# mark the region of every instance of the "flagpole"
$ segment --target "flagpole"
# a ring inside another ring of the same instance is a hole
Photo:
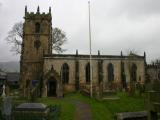
[[[90,17],[90,1],[88,1],[89,17],[89,41],[90,55],[90,96],[92,99],[93,96],[93,94],[92,85],[93,87],[92,82],[92,52],[91,39],[91,24],[90,20],[91,22]]]

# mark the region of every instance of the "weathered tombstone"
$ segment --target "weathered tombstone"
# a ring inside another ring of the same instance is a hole
[[[118,100],[121,99],[117,96],[117,92],[114,90],[104,90],[102,96],[103,98],[101,99],[106,100]]]
[[[41,103],[24,103],[22,104],[21,104],[15,108],[15,110],[13,112],[14,116],[13,114],[15,120],[23,120],[21,119],[26,120],[34,119],[39,120],[46,120],[48,116],[49,112],[49,108],[45,105]]]
[[[11,120],[12,106],[12,98],[10,97],[4,97],[3,100],[3,106],[2,113],[6,119],[7,120]]]
[[[147,112],[145,111],[139,111],[137,112],[129,112],[117,113],[116,115],[116,119],[119,120],[147,120]]]

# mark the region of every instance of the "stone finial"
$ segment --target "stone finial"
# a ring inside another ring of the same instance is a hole
[[[144,56],[146,59],[146,52],[144,52]]]
[[[78,50],[76,50],[76,55],[78,55]]]
[[[38,5],[37,9],[37,13],[40,13],[40,9]]]
[[[121,56],[123,56],[123,52],[121,50]]]
[[[25,16],[27,12],[27,6],[25,6]]]
[[[51,15],[51,7],[49,7],[49,12]]]
[[[144,59],[146,65],[146,52],[144,50]]]
[[[100,55],[100,50],[98,50],[98,55]]]

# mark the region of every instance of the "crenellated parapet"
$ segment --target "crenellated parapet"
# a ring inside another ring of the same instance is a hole
[[[45,19],[46,21],[46,19],[50,21],[52,19],[51,12],[51,7],[49,7],[49,9],[48,13],[42,12],[41,14],[39,6],[38,5],[36,13],[34,12],[28,12],[27,7],[26,5],[25,10],[25,14],[24,19],[30,19],[34,20],[32,19],[36,20],[41,19]]]

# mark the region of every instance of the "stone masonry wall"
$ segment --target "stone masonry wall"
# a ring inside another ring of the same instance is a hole
[[[142,83],[144,83],[145,78],[145,74],[144,59],[137,59],[139,58],[133,59],[123,59],[107,58],[103,58],[103,90],[108,89],[108,74],[107,67],[109,63],[112,63],[114,68],[114,79],[113,83],[118,84],[116,85],[121,86],[121,62],[124,62],[124,69],[126,77],[126,81],[129,86],[130,79],[130,75],[129,68],[133,63],[137,66],[137,77],[136,79]],[[54,68],[59,74],[59,76],[61,72],[61,68],[64,63],[67,63],[69,67],[69,82],[67,85],[63,85],[65,86],[65,90],[70,91],[74,91],[75,89],[75,67],[75,57],[71,57],[66,55],[65,57],[51,57],[47,58],[47,56],[44,61],[44,73],[46,73],[51,68],[52,64]],[[82,85],[86,85],[86,74],[85,72],[87,63],[89,63],[89,58],[81,57],[78,59],[79,63],[79,84]],[[93,85],[97,86],[98,84],[98,58],[94,58],[92,59],[93,73]]]

